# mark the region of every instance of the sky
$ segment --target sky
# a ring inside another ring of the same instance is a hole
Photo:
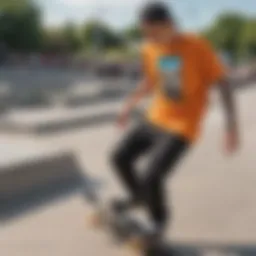
[[[57,26],[68,21],[73,21],[79,23],[85,22],[85,21],[96,17],[119,29],[130,25],[136,22],[136,15],[140,7],[146,0],[36,0],[43,10],[44,16],[44,23],[47,25],[52,25]],[[166,0],[166,2],[170,4],[180,25],[187,30],[196,30],[201,29],[209,25],[216,17],[220,13],[228,10],[240,12],[256,17],[256,0]]]

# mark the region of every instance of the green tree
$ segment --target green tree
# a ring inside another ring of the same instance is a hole
[[[67,44],[65,40],[64,36],[60,28],[45,28],[44,30],[43,45],[42,50],[43,48],[43,52],[50,53],[63,53],[67,51]]]
[[[240,55],[246,58],[246,59],[251,58],[255,58],[256,56],[256,19],[249,19],[246,24],[245,28],[243,32],[241,42]]]
[[[234,13],[227,13],[219,16],[216,20],[212,27],[211,27],[203,33],[217,48],[222,50],[229,54],[233,59],[238,60],[241,56],[241,50],[243,38],[247,20],[243,15]]]
[[[100,50],[100,49],[104,50],[112,48],[116,48],[121,47],[124,45],[124,41],[120,35],[112,30],[112,29],[105,24],[97,21],[91,21],[87,23],[86,23],[84,27],[82,32],[83,36],[83,43],[85,47],[85,48],[90,49]]]
[[[42,36],[42,30],[40,16],[40,11],[32,0],[21,0],[17,1],[13,0],[1,0],[0,3],[0,40],[11,49],[14,50],[23,52],[39,50],[41,42]]]
[[[81,46],[81,40],[78,33],[76,26],[72,23],[69,23],[65,24],[62,30],[63,38],[65,40],[66,44],[66,48],[68,52],[76,52]]]
[[[124,38],[129,41],[137,41],[141,39],[142,38],[141,31],[138,26],[134,25],[130,27],[125,30],[123,34],[124,34]]]

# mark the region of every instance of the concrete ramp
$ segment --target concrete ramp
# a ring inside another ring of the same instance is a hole
[[[10,200],[16,197],[40,188],[49,184],[58,183],[65,181],[71,182],[79,178],[78,168],[75,163],[72,155],[68,153],[63,153],[50,156],[43,156],[40,158],[29,161],[22,162],[0,168],[0,202]]]
[[[76,191],[81,184],[82,178],[82,173],[78,164],[75,158],[71,152],[64,152],[53,150],[48,147],[40,147],[40,144],[36,144],[18,140],[15,144],[10,140],[2,140],[1,150],[2,152],[0,159],[0,221],[8,219],[13,217],[13,215],[18,215],[23,211],[31,209],[40,204],[44,204],[48,201],[70,192]]]

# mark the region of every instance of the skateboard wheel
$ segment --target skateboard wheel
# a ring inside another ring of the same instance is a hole
[[[145,241],[143,239],[139,238],[131,238],[127,243],[127,247],[131,250],[137,253],[140,253],[144,251],[146,247]]]
[[[92,213],[90,217],[89,215],[89,225],[94,228],[99,228],[103,226],[104,225],[104,221],[103,218],[100,213],[94,213],[93,215]]]

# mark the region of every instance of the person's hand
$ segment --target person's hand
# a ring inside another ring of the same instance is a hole
[[[239,150],[240,143],[239,138],[239,134],[236,128],[232,128],[234,129],[230,129],[226,132],[225,143],[225,147],[226,151],[228,154],[232,154]]]
[[[123,111],[119,114],[119,115],[117,119],[117,126],[122,129],[125,129],[129,121],[130,113],[130,111],[129,110],[125,110]]]

